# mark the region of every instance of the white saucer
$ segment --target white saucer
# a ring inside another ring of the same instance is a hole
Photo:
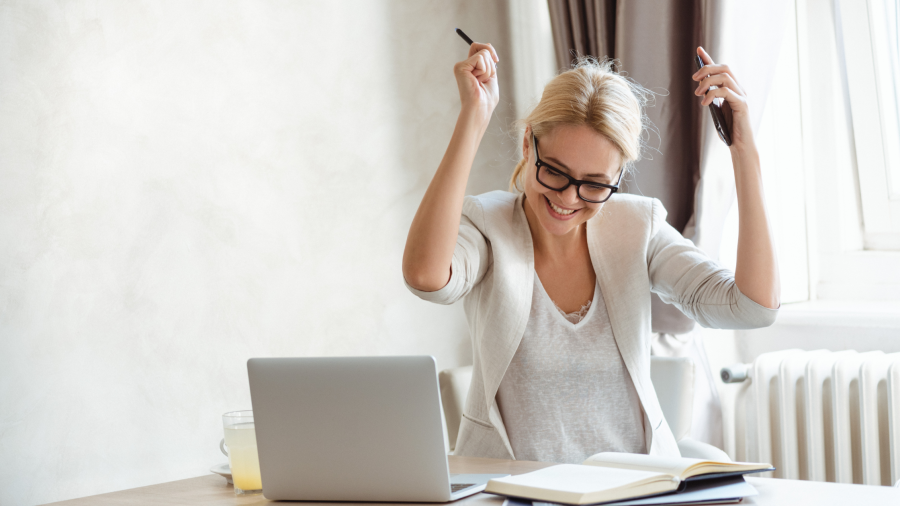
[[[226,478],[228,484],[233,484],[230,466],[229,463],[224,463],[209,468],[210,472],[220,475]]]

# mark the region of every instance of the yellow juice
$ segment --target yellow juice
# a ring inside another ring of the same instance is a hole
[[[228,451],[233,483],[236,490],[245,491],[257,491],[262,489],[254,423],[250,422],[225,427],[224,436]]]

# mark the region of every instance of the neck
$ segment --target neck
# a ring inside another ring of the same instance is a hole
[[[561,258],[568,254],[572,254],[578,250],[579,245],[586,241],[585,232],[586,228],[583,223],[577,226],[564,235],[558,235],[550,234],[541,224],[538,218],[531,207],[527,202],[527,196],[523,200],[523,206],[532,236],[533,246],[536,254],[550,258]]]

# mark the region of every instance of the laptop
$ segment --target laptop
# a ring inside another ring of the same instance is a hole
[[[253,358],[248,361],[248,372],[264,498],[272,500],[413,502],[447,502],[481,492],[490,478],[508,476],[483,474],[450,475],[443,431],[442,412],[435,360],[432,356],[387,357]]]

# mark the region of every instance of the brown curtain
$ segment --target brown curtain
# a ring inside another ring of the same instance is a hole
[[[625,191],[659,198],[667,209],[669,224],[682,232],[693,213],[695,186],[699,178],[700,132],[701,110],[693,93],[696,84],[689,78],[696,69],[692,59],[697,47],[710,38],[703,33],[704,2],[699,0],[548,0],[558,64],[560,68],[568,68],[577,54],[613,58],[620,62],[620,70],[644,86],[658,93],[654,106],[647,108],[647,115],[659,133],[650,132],[644,160],[637,162],[635,176],[626,181]]]

